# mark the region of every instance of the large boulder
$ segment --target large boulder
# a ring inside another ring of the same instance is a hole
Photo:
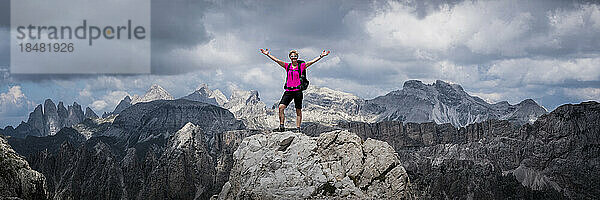
[[[318,198],[392,199],[406,199],[411,197],[410,181],[393,148],[385,142],[371,139],[363,140],[355,134],[347,131],[336,130],[322,134],[318,137],[311,137],[301,133],[285,132],[280,132],[268,134],[258,134],[245,138],[233,155],[235,162],[228,181],[223,187],[217,199],[295,199]]]

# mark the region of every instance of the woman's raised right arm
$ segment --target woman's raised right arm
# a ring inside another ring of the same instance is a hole
[[[271,55],[270,54],[269,50],[267,49],[260,49],[262,53],[277,63],[283,68],[285,68],[285,62]]]

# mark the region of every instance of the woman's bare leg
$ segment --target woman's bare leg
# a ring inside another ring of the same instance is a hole
[[[279,115],[280,125],[283,124],[284,124],[285,117],[284,115],[284,111],[286,107],[284,104],[279,104]]]
[[[301,124],[302,120],[302,114],[301,109],[296,109],[296,127],[299,128]]]

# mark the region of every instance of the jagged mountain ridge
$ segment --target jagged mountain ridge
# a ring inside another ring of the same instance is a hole
[[[68,105],[66,109],[62,101],[55,105],[51,99],[46,99],[42,108],[42,104],[38,104],[34,110],[29,115],[27,122],[22,122],[15,128],[8,126],[3,129],[0,129],[0,134],[10,136],[23,138],[29,135],[34,136],[40,136],[53,135],[60,131],[64,127],[70,127],[78,124],[82,122],[87,118],[93,118],[97,116],[91,108],[86,107],[85,115],[80,105],[74,101],[72,105]]]
[[[157,84],[153,84],[147,91],[143,96],[134,95],[131,99],[131,104],[134,104],[142,102],[148,102],[156,100],[172,100],[174,99],[172,95],[159,85]]]
[[[53,191],[59,190],[51,195],[57,198],[99,198],[109,196],[113,198],[152,198],[163,196],[187,199],[197,197],[206,198],[220,190],[222,185],[229,179],[229,171],[234,165],[233,152],[243,138],[260,132],[246,130],[217,130],[222,124],[232,124],[241,129],[244,125],[234,120],[242,118],[245,124],[253,123],[259,127],[272,127],[260,120],[271,121],[277,123],[274,110],[266,108],[260,99],[257,91],[238,91],[233,93],[225,109],[204,103],[182,99],[168,101],[160,100],[139,103],[127,107],[119,115],[112,115],[112,119],[104,118],[93,120],[86,120],[71,129],[64,128],[54,137],[31,137],[18,145],[21,153],[27,154],[33,168],[45,174]],[[432,188],[438,188],[441,194],[431,190],[423,190],[422,185],[416,184],[420,197],[436,197],[446,192],[457,196],[478,194],[476,197],[487,198],[490,191],[497,195],[502,195],[499,189],[512,189],[525,191],[525,194],[536,194],[520,184],[532,182],[530,177],[542,177],[541,180],[548,180],[530,166],[518,167],[510,172],[500,171],[496,164],[477,160],[448,159],[435,160],[436,165],[426,164],[434,162],[425,157],[434,157],[440,152],[447,152],[453,150],[438,147],[439,150],[423,151],[416,154],[402,154],[402,159],[408,161],[405,167],[409,173],[424,173],[433,175],[424,177],[414,176],[416,181],[433,183]],[[327,119],[342,119],[346,117],[361,116],[361,112],[382,113],[384,109],[347,93],[341,93],[325,88],[314,87],[305,93],[312,100],[305,99],[309,106],[314,106],[314,112],[327,107],[339,106],[335,112],[322,116],[334,116]],[[458,133],[451,124],[443,124],[448,132],[442,131],[434,141],[446,141],[442,143],[430,143],[438,145],[447,145],[448,141],[461,142],[470,140],[449,140]],[[443,182],[436,182],[440,176],[450,173],[443,169],[453,170],[450,176],[442,177],[449,181],[456,181],[464,185],[469,185],[478,189],[443,190],[450,187]],[[48,139],[48,146],[53,146],[46,151],[26,145],[43,144],[44,138]],[[505,120],[503,124],[490,124],[500,130],[509,125]],[[415,166],[431,166],[424,171],[414,171]],[[83,184],[98,181],[97,188]],[[330,120],[342,128],[344,121]],[[189,182],[182,178],[183,173],[195,181]],[[417,142],[411,146],[426,149],[431,147],[418,147],[422,144]],[[471,137],[478,138],[480,133],[474,131]],[[515,174],[513,178],[501,175],[504,173]],[[387,140],[394,148],[397,144],[392,140]],[[412,130],[429,130],[424,126]],[[476,188],[476,184],[483,184],[487,187]],[[507,183],[501,187],[491,183]],[[184,182],[187,186],[177,187],[179,183]],[[479,180],[482,182],[464,182],[468,180]],[[85,187],[73,187],[73,185],[85,185]],[[211,125],[206,123],[220,123],[220,125]],[[465,172],[468,176],[456,175]],[[204,118],[204,116],[216,116],[213,118]],[[519,152],[518,148],[508,150]],[[547,181],[542,181],[545,189]],[[227,120],[234,123],[221,123]],[[287,117],[293,123],[294,118]],[[432,137],[427,135],[420,138]]]
[[[236,119],[232,114],[198,114],[198,109],[221,110],[213,113],[228,113],[225,109],[201,102],[180,99],[171,101],[161,100],[136,104],[125,110],[104,128],[99,128],[99,132],[80,145],[73,139],[54,140],[53,143],[63,143],[69,141],[66,145],[57,145],[58,151],[39,151],[26,159],[31,159],[32,167],[38,169],[54,182],[54,187],[67,192],[55,193],[54,197],[67,198],[83,192],[92,196],[76,196],[79,197],[94,198],[103,196],[137,198],[151,198],[160,195],[172,195],[172,197],[193,198],[172,190],[176,187],[162,187],[163,183],[171,183],[181,180],[177,173],[169,174],[165,167],[182,165],[172,159],[186,158],[189,167],[201,160],[206,165],[216,166],[213,168],[181,168],[177,170],[191,170],[189,176],[194,177],[198,169],[206,174],[215,174],[210,180],[197,175],[195,179],[202,183],[214,183],[214,188],[195,183],[201,189],[192,194],[188,188],[185,193],[206,197],[220,190],[219,186],[227,181],[229,170],[233,165],[233,158],[231,154],[241,139],[257,132],[239,130],[213,134],[213,137],[187,137],[191,135],[207,135],[204,130],[186,129],[196,131],[183,137],[176,136],[186,131],[181,131],[187,124],[185,116],[196,116],[197,122],[223,121],[219,118],[205,119],[200,116],[228,116],[225,121]],[[442,152],[451,152],[456,148],[449,144],[468,142],[472,145],[477,145],[480,141],[485,143],[485,127],[491,127],[493,135],[504,137],[502,130],[513,126],[506,121],[498,121],[502,123],[466,126],[472,131],[462,134],[449,124],[437,125],[433,123],[418,124],[410,129],[414,135],[422,140],[408,147],[414,148],[422,144],[428,144],[422,149],[430,149],[416,154],[401,154],[402,161],[406,161],[409,177],[415,168],[429,170],[420,172],[431,176],[420,177],[413,174],[415,181],[434,183],[433,188],[438,188],[441,193],[436,193],[432,190],[423,190],[422,185],[416,184],[420,196],[435,196],[446,194],[457,196],[477,195],[482,198],[491,198],[490,194],[501,195],[498,190],[505,189],[522,190],[528,195],[536,192],[519,185],[531,182],[531,177],[538,177],[536,170],[531,166],[525,165],[510,172],[499,171],[497,165],[481,160],[447,159],[431,160],[426,157],[434,157]],[[460,189],[447,191],[443,188],[453,188],[443,182],[433,181],[447,174],[444,178],[449,181],[473,186],[476,190]],[[72,188],[71,185],[79,185],[84,181],[104,180],[97,191],[93,187]],[[430,126],[444,126],[435,134],[419,134],[418,131],[439,130]],[[497,152],[511,156],[510,152],[520,152],[519,148],[509,148]],[[195,150],[176,150],[180,147],[195,147]],[[256,98],[247,98],[248,102],[261,102]],[[190,142],[192,138],[194,145],[172,145]],[[166,119],[183,119],[172,124]],[[503,173],[515,173],[514,177],[502,176]],[[393,141],[387,141],[394,148],[399,143]],[[465,139],[452,138],[456,135],[465,135]],[[186,114],[175,114],[182,108]],[[200,125],[209,131],[211,125]],[[69,175],[64,177],[51,174],[55,173]],[[568,112],[562,116],[579,115]],[[65,166],[58,168],[46,168],[46,166]],[[501,187],[491,183],[506,183]],[[543,190],[554,196],[553,190]],[[167,123],[166,128],[156,126]],[[147,134],[139,133],[135,130],[143,130]],[[95,171],[89,176],[85,171]],[[466,146],[473,150],[478,146]],[[461,152],[455,155],[470,155]],[[471,182],[467,180],[480,180],[480,182]],[[585,190],[593,193],[594,188]],[[548,184],[552,188],[551,182],[543,181]],[[479,184],[487,187],[474,187]],[[397,122],[379,122],[381,123],[401,123]],[[177,152],[189,152],[183,155]],[[78,177],[87,177],[80,181]],[[95,166],[88,169],[84,166]],[[140,188],[135,185],[145,185]],[[123,130],[109,133],[118,129]],[[206,149],[197,147],[211,147]],[[512,162],[505,162],[506,166]],[[450,173],[447,168],[455,172]]]
[[[353,121],[374,122],[377,118],[378,113],[382,112],[384,108],[371,104],[367,104],[367,101],[353,94],[335,90],[325,87],[312,86],[303,92],[303,106],[302,110],[303,114],[303,121],[333,125],[341,121]],[[293,100],[287,108],[293,108],[286,110],[286,118],[293,122],[294,122],[295,118],[294,104]],[[277,113],[278,102],[271,108],[274,109],[273,113]]]
[[[42,137],[12,138],[8,141],[15,145],[17,152],[26,156],[34,168],[47,175],[52,198],[88,199],[105,197],[134,199],[161,198],[165,197],[189,199],[194,197],[204,199],[219,192],[220,188],[227,180],[232,163],[228,163],[231,157],[227,152],[232,152],[236,146],[230,144],[256,132],[245,130],[244,124],[238,120],[226,109],[204,103],[182,99],[176,100],[160,100],[138,103],[124,110],[111,121],[87,120],[83,123],[88,129],[96,131],[89,137],[71,128],[63,128],[57,135]],[[181,185],[182,181],[193,185]]]
[[[527,99],[514,106],[505,101],[489,104],[478,97],[467,94],[460,85],[447,83],[438,79],[434,84],[427,85],[417,80],[410,80],[405,82],[402,90],[393,91],[385,95],[366,100],[349,93],[334,90],[324,87],[312,86],[304,92],[304,116],[303,121],[321,123],[332,125],[338,122],[351,121],[373,122],[395,120],[409,122],[424,122],[433,121],[437,123],[450,123],[458,127],[464,126],[476,122],[480,122],[486,119],[504,119],[518,124],[531,123],[541,114],[548,112],[533,100]],[[212,90],[205,84],[201,84],[197,90],[186,96],[179,98],[203,102],[220,106],[229,110],[239,119],[243,120],[248,127],[259,129],[270,129],[278,125],[278,102],[269,108],[260,100],[258,91],[253,90],[247,91],[241,90],[236,87],[231,88],[231,95],[228,99],[218,89]],[[118,113],[123,109],[135,103],[127,95],[119,104],[112,113],[106,113],[103,117]],[[286,126],[294,126],[295,114],[292,102],[286,111]],[[169,93],[154,83],[147,94],[154,90],[161,91],[156,93]]]
[[[417,80],[410,80],[405,82],[401,90],[393,91],[385,95],[366,101],[385,108],[376,121],[386,121],[423,122],[433,121],[439,124],[450,123],[457,127],[462,127],[475,122],[480,122],[489,119],[505,119],[519,124],[523,124],[533,122],[539,116],[548,112],[544,108],[540,106],[531,99],[527,99],[516,105],[510,105],[505,101],[493,104],[490,104],[478,97],[472,96],[465,92],[461,86],[457,84],[450,84],[443,81],[439,80],[432,84],[425,84]]]
[[[141,96],[135,94],[131,97],[128,95],[123,98],[117,105],[113,111],[108,113],[104,113],[101,117],[106,118],[109,116],[118,114],[125,109],[137,103],[144,102],[148,102],[158,100],[172,100],[174,99],[172,95],[158,84],[152,84],[145,94]]]
[[[477,97],[467,94],[460,85],[447,83],[439,80],[432,84],[427,85],[417,80],[411,80],[404,83],[404,89],[391,92],[385,95],[369,100],[365,100],[349,93],[337,91],[324,87],[313,86],[304,92],[303,111],[303,121],[320,123],[328,125],[333,125],[339,122],[352,121],[370,122],[393,121],[414,122],[419,123],[432,121],[440,124],[449,123],[457,127],[461,127],[488,119],[499,119],[508,120],[519,125],[532,122],[547,111],[533,100],[527,99],[515,105],[511,105],[506,101],[490,104]],[[294,125],[295,115],[293,101],[286,110],[286,124]],[[276,103],[266,112],[271,115],[270,120],[275,119],[277,124],[278,103]],[[241,116],[246,115],[241,112]]]
[[[222,106],[228,102],[228,100],[225,96],[221,91],[217,89],[213,90],[210,90],[207,84],[201,84],[198,89],[197,89],[192,93],[186,96],[180,98],[190,100],[203,102],[218,106]]]
[[[520,125],[533,122],[538,116],[548,112],[531,99],[524,100],[518,104],[512,105],[505,101],[490,104],[478,97],[467,94],[460,85],[448,83],[438,80],[432,84],[425,84],[417,80],[410,80],[405,82],[402,89],[368,100],[363,99],[352,94],[323,87],[312,86],[304,92],[303,113],[303,121],[333,125],[339,122],[350,121],[372,122],[385,121],[423,122],[450,123],[457,127],[461,127],[488,119],[505,119]],[[212,90],[205,84],[201,84],[197,90],[190,94],[180,98],[198,101],[220,106],[229,110],[239,119],[243,120],[248,127],[259,129],[269,129],[278,126],[278,102],[269,108],[260,100],[258,91],[253,90],[247,91],[241,90],[235,87],[231,88],[231,96],[227,99],[218,89]],[[155,83],[144,96],[159,97],[156,99],[170,99],[169,95],[154,95],[158,94],[169,94]],[[107,113],[102,116],[107,117],[111,114],[117,114],[122,110],[137,102],[126,96],[118,105],[112,113]],[[286,111],[286,126],[295,126],[295,113],[293,109],[295,103],[291,102]]]
[[[455,198],[496,199],[597,199],[600,195],[600,187],[589,183],[598,182],[600,175],[600,152],[597,147],[600,143],[600,104],[596,102],[584,102],[576,105],[567,104],[559,107],[550,113],[542,115],[532,124],[516,126],[508,121],[492,119],[472,124],[465,127],[456,128],[449,124],[423,123],[404,123],[397,121],[386,121],[374,123],[354,122],[341,123],[334,127],[318,127],[307,130],[312,132],[306,134],[315,135],[335,129],[345,129],[357,134],[363,139],[370,138],[386,141],[396,150],[412,181],[417,198],[438,199],[450,196]]]
[[[506,101],[490,104],[475,96],[468,95],[460,85],[447,83],[439,80],[432,84],[427,85],[417,80],[410,80],[405,82],[402,90],[393,91],[385,95],[369,100],[365,100],[349,93],[337,91],[324,87],[311,86],[305,93],[303,112],[304,116],[303,121],[322,123],[331,125],[338,122],[351,121],[373,122],[394,120],[408,122],[424,122],[433,121],[437,123],[450,123],[458,127],[489,119],[504,119],[518,124],[531,123],[541,114],[548,112],[533,100],[527,99],[515,105],[511,105]],[[229,109],[237,118],[243,120],[248,127],[259,129],[268,129],[278,126],[278,114],[277,103],[268,109],[258,96],[258,91],[246,91],[233,88],[229,100],[218,90],[210,90],[206,84],[201,84],[197,90],[190,94],[181,98],[213,104]],[[43,113],[40,105],[31,113],[27,124],[20,124],[16,129],[9,125],[4,130],[0,129],[0,133],[21,137],[25,137],[24,133],[41,136],[49,133],[53,134],[65,126],[73,126],[83,121],[87,117],[93,118],[97,115],[90,109],[86,108],[86,113],[81,112],[80,106],[75,102],[68,110],[62,106],[62,102],[54,109],[53,102],[46,100]],[[169,93],[157,84],[153,84],[143,96],[134,95],[133,99],[126,95],[111,113],[103,113],[103,118],[118,114],[123,110],[136,103],[162,99],[174,99]],[[286,125],[294,126],[295,115],[292,102],[286,112]],[[39,130],[31,133],[30,129]]]

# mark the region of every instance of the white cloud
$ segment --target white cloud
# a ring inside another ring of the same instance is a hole
[[[477,84],[480,80],[479,73],[476,66],[465,66],[457,65],[449,61],[441,61],[436,63],[436,67],[435,68],[439,74],[437,76],[444,80],[455,82],[464,85],[468,85]]]
[[[5,48],[0,48],[0,55],[10,55],[10,48],[7,48],[10,42],[11,41],[7,38],[11,38],[10,37],[9,27],[4,27],[0,26],[0,38],[4,38],[2,39],[0,39],[0,47],[4,47]]]
[[[496,103],[500,101],[506,100],[504,95],[500,93],[495,92],[489,93],[470,92],[469,92],[470,95],[477,96],[489,103],[492,103],[490,104]]]
[[[92,94],[91,93],[89,90],[89,88],[85,87],[87,88],[82,89],[79,93],[80,96],[85,97],[91,97]]]
[[[215,33],[213,38],[208,43],[197,45],[196,47],[189,49],[177,49],[171,52],[170,56],[179,57],[180,59],[187,60],[194,65],[203,68],[236,68],[236,66],[246,64],[251,60],[249,56],[250,50],[247,46],[247,41],[240,40],[237,36],[232,33]],[[251,52],[258,56],[260,52],[259,49],[255,49]]]
[[[106,94],[97,99],[94,99],[91,104],[87,105],[95,111],[100,113],[103,112],[108,112],[112,111],[125,96],[131,96],[128,92],[124,91],[107,91]]]
[[[576,10],[559,10],[549,11],[547,15],[549,22],[553,29],[553,33],[557,36],[574,35],[580,35],[584,34],[597,33],[600,29],[600,6],[595,4],[591,4],[587,5],[578,5]]]
[[[101,100],[96,100],[98,101],[94,101],[90,106],[93,110],[104,110],[108,104],[105,101]]]
[[[325,60],[318,64],[319,68],[329,68],[342,67],[340,64],[341,60],[339,56],[334,56],[328,59],[325,59]]]
[[[487,73],[487,75],[493,76],[501,81],[502,87],[519,87],[530,84],[559,84],[569,80],[586,81],[591,81],[600,80],[600,67],[598,67],[598,63],[600,63],[600,58],[579,58],[566,60],[552,59],[540,59],[522,58],[520,59],[509,59],[500,61],[493,63]]]
[[[527,55],[526,48],[536,48],[540,45],[544,45],[546,43],[537,43],[532,41],[528,41],[527,35],[532,29],[533,17],[530,13],[524,12],[526,13],[517,13],[511,20],[492,19],[488,22],[489,24],[481,27],[471,35],[472,36],[463,43],[475,53],[489,54],[498,53],[507,56]]]
[[[35,107],[35,104],[27,98],[25,94],[21,91],[21,86],[17,85],[8,87],[8,91],[4,93],[0,93],[0,118],[4,118],[8,121],[17,122],[22,120],[26,120],[26,116],[29,110]],[[2,123],[7,123],[3,119]]]
[[[576,5],[576,9],[561,9],[545,10],[542,2],[525,3],[521,1],[511,0],[504,1],[464,1],[452,6],[443,3],[437,10],[433,10],[421,19],[417,14],[417,8],[406,3],[392,1],[388,1],[388,6],[377,11],[365,24],[366,29],[372,41],[385,48],[397,49],[410,48],[417,50],[421,49],[441,53],[450,53],[458,47],[465,47],[475,54],[487,54],[507,56],[516,56],[527,55],[539,51],[558,50],[569,43],[575,36],[579,37],[579,42],[593,44],[596,48],[599,44],[595,38],[600,27],[600,6],[594,4]]]
[[[10,104],[17,105],[21,105],[23,99],[25,99],[25,95],[23,94],[21,90],[21,86],[13,86],[8,88],[10,89],[5,93],[0,93],[0,102],[4,104]]]
[[[278,84],[282,81],[279,74],[285,74],[283,68],[275,67],[265,67],[270,65],[266,64],[258,67],[239,68],[237,72],[236,71],[237,76],[241,77],[242,83],[249,84],[257,86],[263,86],[267,85]]]
[[[569,96],[574,97],[583,101],[591,100],[596,101],[600,101],[600,88],[565,88],[564,87],[563,92]]]

